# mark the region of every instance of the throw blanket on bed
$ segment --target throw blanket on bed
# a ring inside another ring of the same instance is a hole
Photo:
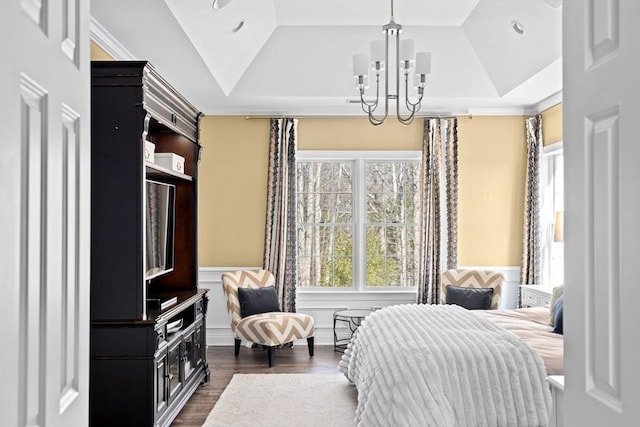
[[[431,426],[435,427],[456,426],[547,426],[551,404],[551,394],[545,381],[546,373],[542,359],[516,336],[472,312],[455,305],[398,305],[375,311],[365,319],[343,355],[339,368],[358,389],[356,419],[358,426]]]

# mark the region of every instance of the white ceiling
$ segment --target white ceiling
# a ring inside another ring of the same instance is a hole
[[[382,38],[381,27],[390,20],[390,0],[234,0],[223,9],[213,10],[211,0],[91,0],[91,17],[136,59],[149,60],[171,84],[205,114],[278,115],[362,115],[359,105],[348,102],[359,98],[352,75],[352,54],[369,52],[369,41]],[[402,37],[415,39],[415,51],[431,51],[432,70],[421,114],[486,114],[529,113],[547,99],[558,95],[562,88],[561,32],[562,12],[560,0],[395,0],[394,19],[404,27]],[[524,35],[517,34],[511,26],[517,20],[525,29]],[[235,34],[230,30],[242,20],[245,26]]]

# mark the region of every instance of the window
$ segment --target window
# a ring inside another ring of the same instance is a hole
[[[300,286],[315,288],[343,288],[361,290],[369,288],[404,287],[416,287],[417,247],[418,242],[420,201],[418,192],[420,177],[420,152],[348,152],[300,151],[297,162],[297,191],[298,259]]]
[[[542,255],[542,284],[550,287],[562,284],[564,280],[563,268],[564,240],[563,236],[564,198],[564,176],[562,143],[558,143],[544,147],[541,164],[541,227],[542,233],[541,237]]]

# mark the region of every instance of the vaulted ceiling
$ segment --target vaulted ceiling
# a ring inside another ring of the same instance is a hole
[[[390,19],[390,0],[233,0],[223,8],[213,9],[211,0],[91,0],[91,13],[94,20],[135,58],[149,60],[167,80],[205,114],[278,115],[362,115],[359,105],[351,102],[359,98],[352,75],[352,54],[368,53],[370,41],[382,38],[381,29]],[[548,98],[557,96],[562,88],[562,0],[395,0],[394,19],[404,27],[402,37],[415,39],[415,51],[432,52],[432,73],[429,78],[421,113],[458,114],[529,113]],[[514,24],[524,30],[524,35],[514,30]],[[236,33],[233,28],[242,25]]]

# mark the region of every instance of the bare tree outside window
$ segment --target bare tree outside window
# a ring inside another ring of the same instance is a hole
[[[352,266],[353,260],[352,245],[353,229],[353,207],[352,176],[353,164],[349,162],[299,162],[297,166],[298,192],[298,258],[300,286],[315,287],[351,287],[353,282]]]
[[[361,279],[367,287],[385,287],[416,286],[416,255],[419,209],[419,160],[361,160],[299,160],[297,165],[298,205],[297,209],[298,231],[298,258],[300,286],[307,287],[352,288],[358,278],[353,276],[355,271],[363,271],[364,275]],[[357,229],[363,230],[363,242],[358,242]],[[363,268],[355,268],[357,263],[361,263]]]
[[[365,171],[366,199],[366,280],[367,286],[415,286],[417,224],[419,204],[418,196],[419,164],[415,161],[392,162],[377,161],[366,163]]]

